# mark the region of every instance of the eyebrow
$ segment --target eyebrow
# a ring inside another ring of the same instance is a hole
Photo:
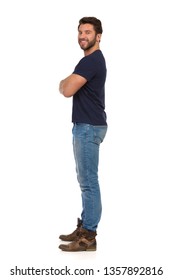
[[[86,29],[84,30],[83,31],[84,32],[92,32],[94,30]],[[82,30],[79,29],[79,32],[82,32]]]

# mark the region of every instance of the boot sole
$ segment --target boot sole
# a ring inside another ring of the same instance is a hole
[[[68,239],[58,238],[62,241],[69,242],[75,241],[75,239],[70,239],[66,240]]]
[[[62,248],[64,249],[61,248],[62,251],[67,252],[93,252],[97,250],[95,249],[88,249],[84,250],[86,249],[74,250],[70,250],[66,249]]]
[[[85,251],[83,252],[90,251],[91,252],[92,251],[96,251],[96,247],[83,248],[79,248],[75,250],[76,249],[71,249],[67,247],[66,246],[68,245],[61,244],[59,247],[59,249],[63,250],[61,251],[70,252],[80,252]]]

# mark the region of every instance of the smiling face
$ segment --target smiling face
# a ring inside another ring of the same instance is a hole
[[[79,26],[78,33],[78,42],[81,48],[82,49],[86,52],[87,51],[91,52],[97,49],[99,49],[99,44],[101,36],[101,34],[96,34],[96,33],[92,24],[82,24]]]

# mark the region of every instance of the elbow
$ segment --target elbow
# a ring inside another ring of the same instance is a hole
[[[64,95],[64,97],[68,98],[73,96],[74,94],[68,91],[64,91],[62,94]]]
[[[68,92],[66,91],[61,89],[61,90],[58,91],[63,95],[63,96],[67,98],[73,96]]]
[[[71,97],[68,93],[63,93],[64,97],[68,98]]]

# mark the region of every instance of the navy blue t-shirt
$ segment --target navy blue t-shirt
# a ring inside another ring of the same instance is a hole
[[[107,125],[106,119],[105,106],[105,88],[106,74],[107,70],[106,69],[106,65],[104,57],[100,50],[93,51],[93,53],[82,58],[76,66],[74,70],[73,74],[77,74],[87,79],[86,84],[75,93],[73,97],[72,120],[73,123],[77,122],[81,123],[85,123],[93,125]]]

